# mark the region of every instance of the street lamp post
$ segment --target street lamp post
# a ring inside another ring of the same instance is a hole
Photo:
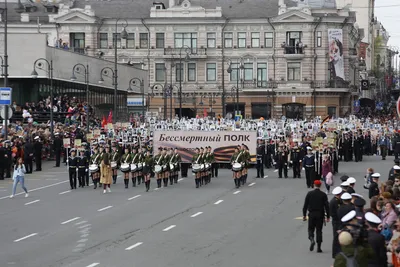
[[[51,59],[50,61],[44,58],[40,58],[36,60],[35,61],[33,65],[33,70],[31,74],[32,78],[36,79],[38,76],[36,69],[39,69],[44,71],[48,73],[50,82],[50,125],[51,137],[53,141],[54,139],[54,129],[53,108],[53,104],[54,100],[53,91],[53,62]],[[44,64],[45,62],[47,66],[47,71],[44,66]]]
[[[71,80],[76,82],[77,78],[75,75],[75,71],[77,73],[81,73],[79,68],[83,68],[84,74],[83,72],[86,86],[86,94],[87,112],[87,132],[88,134],[90,130],[89,121],[89,65],[84,66],[83,64],[80,63],[76,64],[75,64],[72,70],[72,73]]]
[[[236,90],[236,106],[235,115],[239,115],[239,78],[240,80],[242,70],[244,70],[243,59],[242,57],[236,60],[236,79],[237,83]],[[231,74],[233,70],[232,67],[232,60],[230,60],[228,69],[227,70],[228,73]]]
[[[4,87],[8,87],[8,66],[9,68],[8,61],[8,17],[7,0],[5,0],[4,3],[4,7],[3,11],[4,15],[4,62],[2,58],[2,75],[4,78]],[[8,137],[8,113],[9,107],[5,105],[5,118],[4,117],[5,139],[9,138]],[[4,67],[4,71],[3,73],[3,69]]]
[[[176,85],[172,85],[172,81],[171,79],[171,83],[169,87],[170,97],[170,120],[172,120],[173,108],[173,90],[178,91],[179,89]]]
[[[144,86],[144,80],[142,79],[136,78],[132,78],[129,82],[129,89],[132,90],[132,89],[131,85],[136,86],[138,82],[140,86],[140,90],[142,98],[142,113],[143,123],[145,120],[145,105],[144,101],[145,97]]]
[[[117,42],[118,22],[120,21],[124,21],[125,23],[123,27],[123,29],[120,34],[120,38],[121,40],[125,40],[128,38],[128,34],[126,30],[126,28],[128,25],[128,23],[126,19],[117,19],[115,25],[114,49],[114,73],[113,77],[114,79],[113,83],[114,87],[114,103],[113,107],[116,118],[118,116],[117,105],[117,100],[118,80],[118,51]]]
[[[186,61],[190,60],[191,49],[192,48],[186,45],[184,45],[180,48],[179,53],[180,57],[179,64],[180,68],[179,69],[180,72],[179,77],[179,117],[181,120],[182,116],[182,79],[183,79],[182,75],[183,71],[182,60],[182,51],[184,48],[186,53],[185,60]]]

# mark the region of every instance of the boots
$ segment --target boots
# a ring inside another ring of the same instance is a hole
[[[125,188],[127,189],[129,184],[129,179],[124,179]]]
[[[150,180],[149,180],[145,182],[146,190],[146,192],[148,192],[150,188]]]
[[[94,189],[97,189],[97,180],[93,180],[94,185]]]
[[[160,188],[161,188],[161,179],[157,179],[157,187]]]
[[[141,183],[141,177],[140,175],[137,179],[138,185],[142,184]]]
[[[174,176],[170,176],[169,181],[170,179],[170,185],[173,185],[173,182]]]
[[[323,251],[321,249],[321,242],[318,242],[317,245],[317,253],[322,253]]]
[[[117,175],[114,175],[113,178],[113,184],[116,184],[117,179]]]
[[[196,188],[199,188],[200,184],[200,181],[199,180],[201,179],[197,178],[195,180]]]
[[[166,187],[168,186],[168,178],[163,178],[163,182],[165,188]]]
[[[310,244],[309,250],[312,251],[313,251],[315,246],[315,242],[314,238],[310,237],[309,239],[311,243]]]
[[[136,177],[135,177],[133,178],[132,179],[132,187],[136,187]]]
[[[178,183],[178,175],[175,175],[174,178],[174,182],[177,183]]]

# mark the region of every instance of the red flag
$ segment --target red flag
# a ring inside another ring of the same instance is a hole
[[[101,123],[101,127],[104,128],[105,128],[105,127],[107,124],[107,122],[105,117],[104,115]]]
[[[208,115],[207,110],[205,107],[203,110],[203,116],[205,119]]]
[[[110,110],[107,120],[107,123],[112,123],[110,124],[114,123],[111,121],[113,121],[113,117],[112,110]]]

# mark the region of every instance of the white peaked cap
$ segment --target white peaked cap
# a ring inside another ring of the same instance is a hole
[[[356,183],[356,179],[353,177],[349,177],[347,180],[347,181],[349,184],[353,184]]]
[[[377,216],[371,212],[367,212],[365,215],[365,219],[369,222],[376,224],[378,224],[382,223],[382,220]]]
[[[351,196],[353,196],[364,199],[365,198],[361,195],[356,193],[352,193]]]
[[[341,183],[341,187],[342,186],[346,187],[350,185],[351,184],[347,181],[345,181]]]
[[[346,192],[342,194],[341,197],[342,200],[348,200],[352,199],[352,196],[348,193]]]
[[[343,189],[339,186],[337,187],[335,187],[332,192],[333,195],[337,195],[342,193],[343,191]]]
[[[371,176],[374,178],[379,178],[381,176],[380,173],[373,173]]]
[[[344,216],[343,216],[341,220],[343,223],[348,222],[355,218],[356,214],[356,212],[357,211],[353,210],[351,211]]]

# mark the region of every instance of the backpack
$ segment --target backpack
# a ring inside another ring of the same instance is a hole
[[[354,253],[354,255],[350,257],[347,256],[342,252],[339,253],[345,258],[346,262],[346,267],[359,267],[359,266],[356,260],[357,252],[357,248],[355,248]]]

